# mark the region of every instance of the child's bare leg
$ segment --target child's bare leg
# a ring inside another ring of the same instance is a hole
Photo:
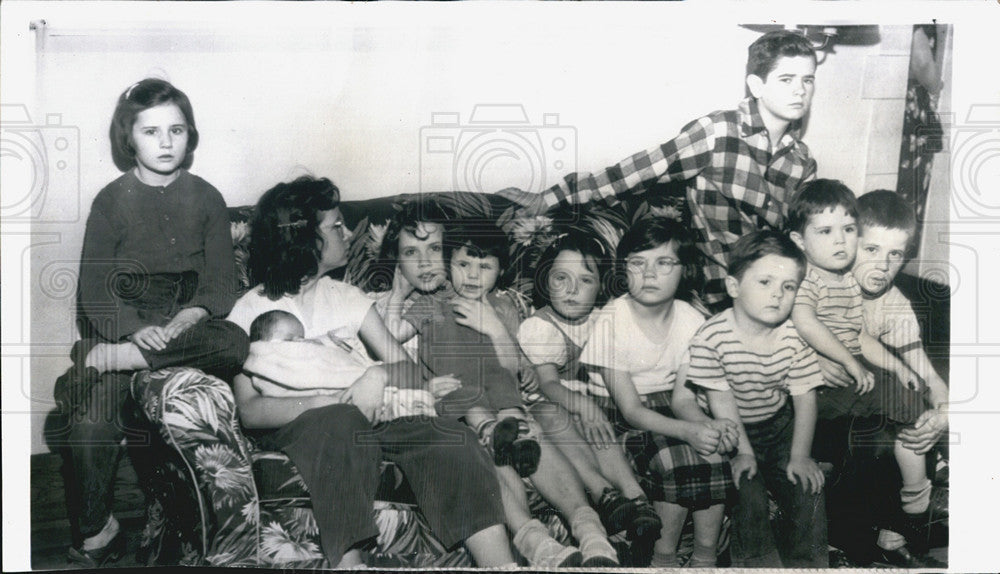
[[[122,371],[131,371],[149,369],[150,366],[139,350],[138,346],[131,342],[116,343],[99,343],[90,350],[85,360],[85,366],[96,368],[99,372]]]
[[[613,484],[602,475],[598,466],[598,461],[586,440],[577,432],[576,427],[569,412],[553,404],[544,404],[545,408],[532,408],[532,415],[539,424],[548,443],[559,449],[576,471],[589,493],[596,503],[606,488],[613,488]]]
[[[498,420],[503,420],[504,418],[508,418],[512,417],[521,420],[526,420],[527,416],[523,408],[506,408],[498,411],[496,415]]]
[[[717,558],[717,545],[726,505],[717,504],[705,509],[693,511],[694,533],[694,549],[690,560],[686,565],[690,567],[715,567]]]
[[[673,503],[654,501],[653,505],[661,519],[662,525],[660,538],[654,543],[651,567],[666,568],[674,568],[678,566],[676,551],[683,527],[688,514],[688,509]]]
[[[514,546],[533,566],[555,567],[580,565],[583,556],[576,547],[560,545],[548,532],[547,528],[539,521],[531,517],[527,496],[522,480],[512,467],[496,467],[497,476],[499,481],[501,497],[508,529],[512,533]]]
[[[467,425],[471,428],[478,431],[482,426],[488,422],[497,420],[497,418],[488,410],[482,407],[475,406],[469,408],[464,417]]]
[[[339,569],[344,569],[357,568],[365,565],[360,549],[351,549],[344,553],[339,563],[335,567]]]
[[[909,514],[920,514],[927,511],[930,502],[931,484],[926,471],[926,456],[917,454],[912,450],[903,447],[902,442],[897,439],[894,444],[894,454],[902,476],[903,484],[901,495],[903,511]]]
[[[631,466],[625,455],[624,451],[619,445],[613,445],[609,448],[603,449],[594,449],[594,454],[603,475],[607,477],[627,498],[632,499],[643,495],[644,493],[636,478]]]
[[[465,545],[473,557],[478,567],[483,568],[494,568],[500,566],[516,566],[510,547],[506,530],[503,525],[496,524],[481,530],[468,537],[465,541]]]

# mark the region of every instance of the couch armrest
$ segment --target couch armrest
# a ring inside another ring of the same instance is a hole
[[[165,441],[181,455],[190,477],[196,485],[202,523],[202,543],[206,562],[213,565],[254,566],[259,565],[259,503],[252,473],[249,446],[240,429],[234,397],[228,384],[197,369],[179,367],[137,373],[132,379],[132,394],[150,420],[158,426]]]

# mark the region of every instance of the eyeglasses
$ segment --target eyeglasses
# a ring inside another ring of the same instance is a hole
[[[656,274],[669,274],[678,266],[682,263],[675,259],[667,257],[661,257],[651,262]],[[643,258],[639,257],[634,257],[626,260],[626,267],[629,272],[638,273],[645,273],[648,268],[650,262]]]

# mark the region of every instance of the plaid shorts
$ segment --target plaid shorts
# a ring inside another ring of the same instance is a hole
[[[707,456],[701,456],[687,443],[681,440],[632,428],[622,417],[618,410],[606,408],[606,413],[624,447],[640,484],[651,500],[670,502],[696,511],[717,504],[734,502],[737,495],[728,458],[717,453]],[[667,417],[675,418],[668,404],[668,393],[642,396],[645,406]]]

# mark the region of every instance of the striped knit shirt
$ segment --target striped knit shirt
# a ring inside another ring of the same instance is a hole
[[[851,273],[845,273],[840,281],[835,283],[822,277],[815,267],[810,264],[796,295],[795,305],[810,307],[815,310],[816,317],[830,330],[852,355],[861,354],[860,335],[863,327],[862,292],[859,284]]]
[[[789,395],[800,395],[824,384],[815,351],[802,340],[790,320],[777,327],[780,344],[778,349],[753,349],[742,341],[736,331],[735,318],[732,309],[728,309],[706,321],[691,341],[688,379],[692,384],[712,390],[733,390],[742,422],[751,423],[767,420],[777,413],[786,403]]]

